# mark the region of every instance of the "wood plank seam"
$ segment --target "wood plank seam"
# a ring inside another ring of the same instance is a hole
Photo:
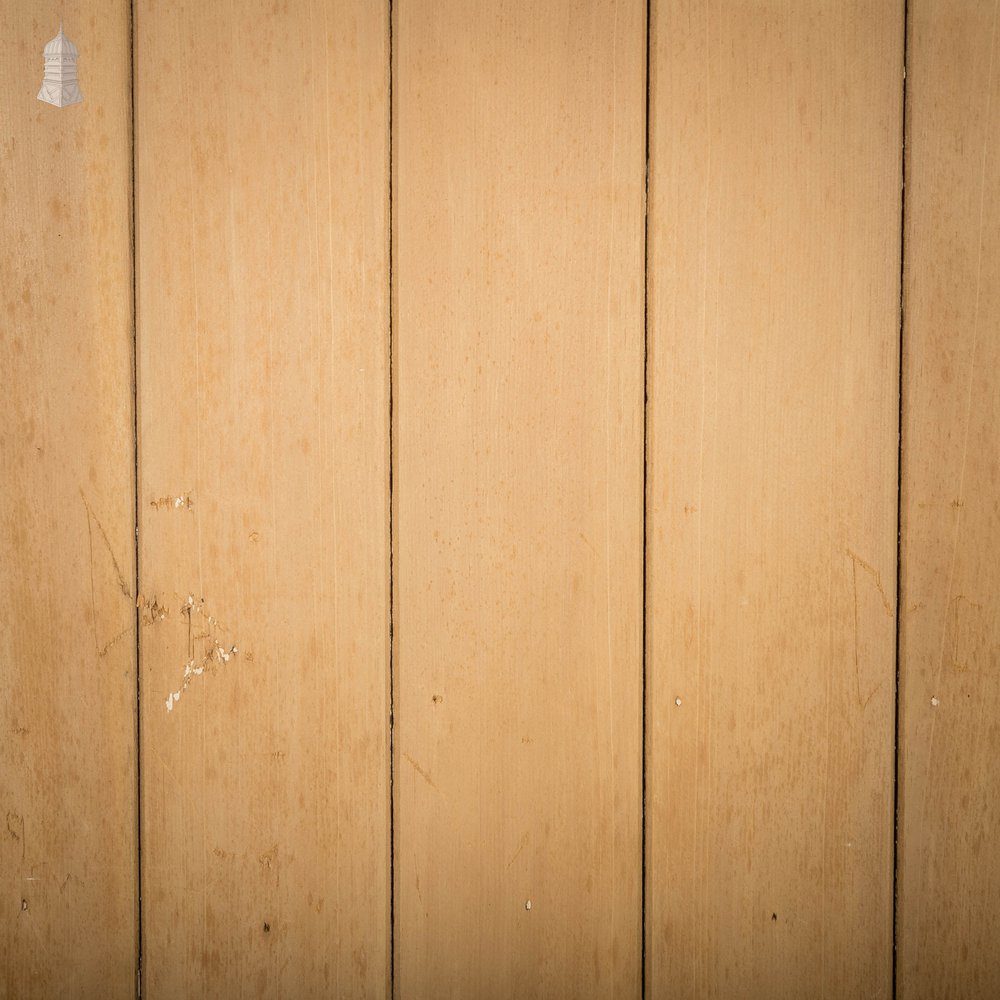
[[[904,280],[905,268],[906,181],[907,99],[906,79],[909,29],[909,1],[903,0],[901,108],[900,192],[899,275],[898,407],[895,616],[893,752],[893,779],[892,916],[891,996],[896,999],[898,986],[897,969],[899,917],[899,838],[900,723],[901,715],[900,682],[901,667],[900,652],[900,637],[902,610],[902,535],[903,487],[904,372],[905,290]]]
[[[645,15],[644,159],[643,210],[643,366],[642,489],[643,502],[642,519],[642,596],[641,650],[642,666],[641,690],[642,712],[640,740],[641,746],[641,838],[640,887],[641,914],[640,939],[640,997],[645,1000],[647,989],[647,801],[648,776],[647,771],[648,691],[648,603],[648,563],[649,453],[649,239],[650,119],[651,97],[651,26],[652,0],[646,0]]]
[[[134,631],[135,687],[135,772],[136,778],[135,829],[136,875],[135,898],[136,927],[135,956],[135,986],[137,1000],[142,996],[143,917],[142,894],[143,869],[142,860],[142,769],[141,765],[142,705],[140,642],[142,615],[140,604],[140,559],[141,549],[139,533],[140,518],[139,413],[139,374],[136,247],[136,106],[135,99],[136,13],[135,0],[128,3],[129,83],[129,215],[131,258],[130,280],[131,336],[134,523],[134,572],[133,591],[135,595]]]

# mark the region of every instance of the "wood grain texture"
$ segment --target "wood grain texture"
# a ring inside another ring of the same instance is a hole
[[[1000,318],[1000,165],[1000,64],[997,3],[911,0],[909,10],[904,330],[903,448],[899,918],[899,997],[903,1000],[954,998],[978,1000],[1000,996],[1000,627],[1000,343],[996,331]]]
[[[394,7],[394,637],[396,692],[396,995],[400,998],[634,996],[640,985],[642,519],[644,5],[640,2],[408,2]]]
[[[21,1000],[56,997],[111,998],[131,996],[135,988],[137,891],[135,753],[134,540],[128,8],[118,0],[56,4],[5,0],[0,6],[0,369],[4,389],[0,413],[0,983],[0,997]],[[84,103],[60,109],[38,101],[43,47],[57,33],[60,17],[80,53],[79,71]]]
[[[140,3],[137,10],[137,246],[139,319],[144,985],[149,997],[375,997],[388,991],[389,890],[388,643],[388,8],[361,0],[297,0],[224,6],[179,2]]]
[[[902,22],[902,3],[656,0],[652,6],[649,291],[647,874],[647,981],[649,998],[888,997],[891,989],[892,925],[893,758]]]

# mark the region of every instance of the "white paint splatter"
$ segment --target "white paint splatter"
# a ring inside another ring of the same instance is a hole
[[[196,677],[200,677],[215,664],[225,665],[240,652],[235,643],[227,647],[220,643],[215,634],[215,630],[222,627],[215,617],[207,614],[204,609],[204,600],[196,602],[193,594],[189,594],[181,609],[181,613],[187,615],[189,630],[189,658],[183,668],[182,684],[179,690],[167,696],[166,709],[169,713]],[[194,637],[191,627],[192,618],[197,613],[208,626],[207,634]],[[210,644],[199,662],[194,655],[194,638],[207,640]]]

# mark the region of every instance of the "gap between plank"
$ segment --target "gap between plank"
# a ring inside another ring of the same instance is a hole
[[[395,545],[394,488],[393,476],[394,470],[394,380],[393,353],[394,316],[393,303],[393,196],[394,192],[393,173],[393,84],[394,54],[393,21],[394,13],[392,0],[387,1],[388,61],[387,96],[388,111],[387,116],[387,201],[388,259],[387,263],[388,295],[387,363],[388,371],[388,636],[388,679],[389,701],[388,709],[389,743],[389,954],[388,964],[389,996],[396,997],[395,964],[396,942],[396,840],[395,817],[396,810],[394,710],[395,706],[394,631],[394,549]]]
[[[648,457],[649,341],[649,233],[650,149],[651,67],[652,0],[646,1],[645,46],[645,114],[643,255],[643,463],[642,486],[643,509],[642,516],[642,664],[641,697],[642,701],[641,760],[641,864],[640,868],[641,888],[640,996],[645,999],[647,976],[647,923],[647,740],[648,718],[647,683],[648,666],[647,655],[647,604],[648,486]]]
[[[142,894],[142,795],[141,744],[142,728],[140,649],[141,619],[139,605],[140,582],[139,503],[140,478],[139,459],[139,377],[138,354],[137,274],[136,151],[136,17],[135,0],[131,0],[128,7],[129,138],[129,186],[131,289],[131,345],[133,464],[134,574],[134,598],[135,725],[136,825],[135,839],[136,877],[136,997],[142,997],[143,921]]]
[[[894,677],[893,768],[892,932],[891,981],[891,996],[896,999],[898,990],[899,872],[900,798],[900,738],[901,704],[900,690],[901,670],[902,558],[904,387],[905,285],[906,152],[907,130],[907,74],[909,30],[909,8],[907,0],[903,0],[903,39],[901,113],[899,273],[898,354],[897,374],[898,380],[896,555],[896,620]]]

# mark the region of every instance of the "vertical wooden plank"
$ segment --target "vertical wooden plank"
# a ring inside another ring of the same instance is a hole
[[[997,53],[998,5],[994,2],[910,0],[909,13],[904,331],[900,801],[899,996],[908,1000],[953,997],[976,1000],[1000,996],[1000,706],[1000,569],[1000,344],[996,332],[1000,316],[1000,166],[1000,58]]]
[[[638,991],[640,940],[642,457],[642,273],[644,114],[644,5],[640,2],[408,2],[396,6],[394,33],[394,452],[396,744],[397,995],[401,997],[626,996]]]
[[[4,391],[0,411],[0,967],[0,998],[125,997],[134,994],[136,958],[136,860],[133,426],[130,215],[130,131],[128,5],[117,0],[56,4],[6,0],[0,6],[0,369]],[[78,70],[84,103],[60,108],[36,100],[43,76],[42,49],[59,29],[60,15],[79,54]]]
[[[203,996],[372,997],[388,990],[389,889],[388,692],[388,6],[360,0],[291,0],[233,5],[140,2],[137,13],[137,232],[140,386],[144,991],[154,998]]]
[[[888,997],[891,988],[894,692],[902,10],[901,3],[658,0],[652,9],[649,309],[647,871],[647,982],[650,997]]]

